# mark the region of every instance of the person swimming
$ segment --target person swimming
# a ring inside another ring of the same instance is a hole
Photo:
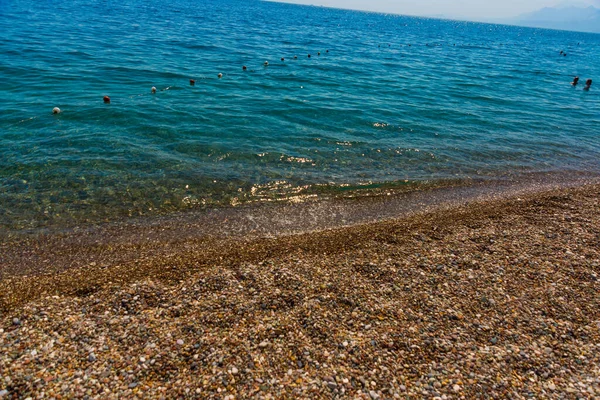
[[[572,86],[577,86],[579,81],[579,77],[577,76],[576,76],[571,83]]]
[[[592,79],[588,79],[586,82],[584,89],[585,91],[589,91],[590,88],[592,84]]]

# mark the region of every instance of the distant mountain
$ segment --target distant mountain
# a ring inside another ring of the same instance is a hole
[[[591,6],[587,7],[568,6],[562,7],[546,7],[540,10],[534,12],[523,14],[517,17],[504,21],[504,22],[518,25],[545,28],[590,32],[600,33],[600,9]]]

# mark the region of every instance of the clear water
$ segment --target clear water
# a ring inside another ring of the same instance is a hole
[[[600,170],[600,35],[426,19],[245,0],[169,1],[144,0],[55,2],[30,0],[0,2],[0,229],[15,230],[117,220],[127,216],[152,215],[190,209],[337,192],[350,189],[488,178],[526,172]],[[569,84],[574,75],[598,81],[588,93]],[[62,113],[53,116],[52,107],[60,107]],[[103,104],[104,95],[111,96],[111,104]]]

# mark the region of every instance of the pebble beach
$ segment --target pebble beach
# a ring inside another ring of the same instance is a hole
[[[46,267],[29,273],[5,272],[0,281],[0,399],[118,399],[169,399],[173,398],[222,399],[350,398],[355,399],[431,398],[435,399],[512,398],[592,399],[600,396],[600,185],[588,185],[454,206],[449,209],[421,212],[395,220],[279,237],[181,239],[166,251],[149,252],[150,242],[135,249],[140,258],[106,260],[101,264],[83,259],[77,267],[54,265],[60,259],[56,253],[41,261]],[[105,252],[108,245],[89,248],[89,254]],[[69,246],[56,246],[56,252],[69,252]]]

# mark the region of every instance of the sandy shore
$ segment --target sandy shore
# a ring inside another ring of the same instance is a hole
[[[18,252],[9,252],[0,282],[0,398],[366,398],[600,398],[600,184],[581,187],[473,203],[373,224],[274,238],[196,238],[185,236],[157,252],[147,245],[106,241],[76,246],[76,241],[46,244],[48,258],[27,251],[30,241],[4,244],[22,250],[27,272],[18,272]],[[98,255],[128,253],[138,257],[104,258]]]

